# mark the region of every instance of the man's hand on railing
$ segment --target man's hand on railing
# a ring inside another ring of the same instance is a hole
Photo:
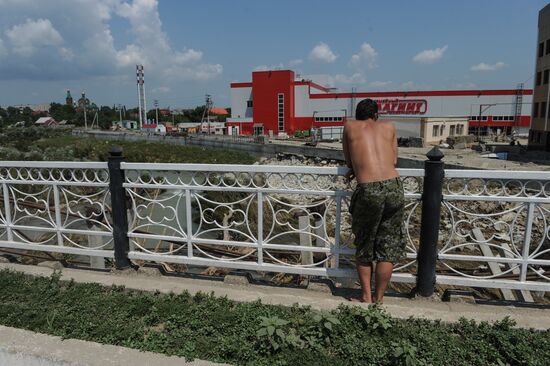
[[[351,182],[354,178],[355,180],[355,174],[353,170],[353,169],[350,168],[347,172],[346,171],[345,178],[349,181],[347,182]]]

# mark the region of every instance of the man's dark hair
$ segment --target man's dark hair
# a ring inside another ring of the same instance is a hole
[[[378,111],[378,105],[374,100],[370,99],[365,99],[358,103],[356,110],[356,119],[359,120],[376,119]]]

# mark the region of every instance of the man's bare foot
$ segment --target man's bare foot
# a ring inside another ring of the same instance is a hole
[[[368,298],[364,296],[351,296],[347,298],[348,301],[355,302],[368,303],[372,303],[372,299]]]

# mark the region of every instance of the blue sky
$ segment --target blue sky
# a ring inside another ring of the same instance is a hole
[[[532,88],[538,12],[549,0],[375,1],[295,1],[212,0],[208,2],[193,0],[47,0],[0,0],[0,105],[62,101],[68,87],[75,96],[83,90],[98,104],[137,104],[134,67],[137,62],[145,65],[146,91],[150,107],[153,99],[158,99],[161,106],[183,107],[201,104],[205,93],[212,94],[216,106],[230,105],[229,82],[248,81],[253,69],[290,68],[302,75],[346,91],[354,87],[358,90],[393,90],[514,88],[518,82],[526,81],[526,86]]]

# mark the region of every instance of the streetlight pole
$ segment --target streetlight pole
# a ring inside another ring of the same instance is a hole
[[[158,117],[158,100],[154,100],[155,111],[156,115],[156,124],[158,125],[159,122]]]
[[[481,147],[480,130],[482,119],[482,113],[487,110],[491,107],[497,104],[480,104],[479,107],[478,125],[477,132],[478,142]]]
[[[123,127],[122,124],[122,108],[121,104],[118,104],[119,114],[120,126]]]

